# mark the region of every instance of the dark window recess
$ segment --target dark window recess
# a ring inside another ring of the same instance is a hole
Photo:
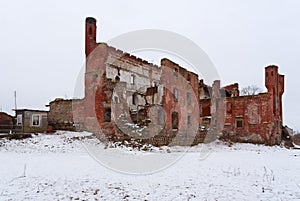
[[[187,122],[188,125],[191,125],[192,123],[192,116],[190,115],[188,115]]]
[[[236,120],[236,128],[243,128],[243,120],[239,119],[240,120]]]
[[[192,116],[190,115],[188,115],[188,125],[191,125],[192,123]]]
[[[192,75],[188,74],[187,79],[188,82],[192,81],[191,80],[191,76]]]
[[[176,112],[172,112],[172,129],[178,129],[178,122],[179,124],[178,117],[178,113]]]
[[[130,82],[131,84],[135,84],[136,80],[136,79],[135,75],[132,74],[130,78]]]
[[[114,96],[114,101],[115,103],[119,103],[119,97],[118,96]]]
[[[104,118],[104,122],[110,122],[111,120],[111,109],[105,109]]]
[[[136,105],[138,101],[137,99],[137,95],[135,94],[133,94],[132,97],[132,105]]]

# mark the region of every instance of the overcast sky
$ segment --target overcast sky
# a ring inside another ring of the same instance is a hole
[[[0,51],[1,55],[0,64],[1,71],[0,96],[0,109],[13,115],[14,101],[13,91],[17,90],[17,102],[19,108],[47,109],[43,106],[58,97],[72,98],[76,79],[85,59],[84,50],[84,27],[85,17],[92,16],[96,18],[98,30],[97,36],[98,42],[105,41],[124,33],[142,29],[159,29],[171,31],[182,35],[193,41],[206,52],[216,67],[224,85],[236,82],[240,83],[240,88],[254,84],[266,91],[264,84],[264,67],[270,64],[278,64],[280,73],[285,74],[284,115],[284,123],[295,129],[300,129],[299,114],[300,86],[299,81],[300,51],[300,1],[296,0],[201,0],[188,1],[162,0],[143,1],[87,0],[77,1],[47,0],[43,1],[33,0],[12,0],[8,1],[1,1],[0,12]]]

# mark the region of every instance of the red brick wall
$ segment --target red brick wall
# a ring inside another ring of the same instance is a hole
[[[163,103],[166,115],[165,124],[165,130],[172,130],[172,112],[178,112],[179,125],[179,129],[192,132],[199,127],[199,110],[198,103],[199,99],[198,88],[198,75],[188,71],[177,64],[167,59],[162,59],[161,61],[162,75],[161,80],[165,87]],[[175,100],[174,95],[174,88],[176,88],[178,92],[178,100]],[[192,116],[190,124],[188,124],[188,115]],[[188,92],[191,99],[192,100],[188,101]]]
[[[259,94],[260,95],[247,96],[227,97],[224,101],[226,110],[225,115],[224,130],[223,128],[224,137],[236,141],[258,143],[263,143],[272,145],[280,143],[282,130],[281,131],[282,121],[282,95],[284,91],[284,76],[279,74],[278,73],[278,66],[268,66],[265,73],[266,85],[268,92]],[[212,98],[208,100],[200,100],[200,125],[205,125],[206,123],[204,117],[210,115],[212,109],[216,103],[215,104]],[[238,87],[236,84],[225,87],[226,90],[231,90]],[[219,110],[218,113],[223,114],[223,110]]]
[[[223,131],[225,137],[234,138],[239,141],[247,141],[251,142],[272,144],[279,143],[281,136],[282,114],[282,95],[284,91],[284,76],[278,73],[278,66],[270,66],[266,67],[266,86],[269,92],[260,95],[239,97],[237,82],[224,88],[231,92],[231,97],[223,100],[220,89],[220,82],[217,80],[212,88],[212,100],[199,100],[199,82],[198,75],[188,71],[177,64],[167,59],[161,59],[161,67],[159,67],[109,46],[104,43],[96,44],[96,21],[91,19],[87,19],[86,24],[86,53],[87,59],[86,63],[85,86],[85,97],[83,101],[75,104],[74,109],[78,115],[74,117],[78,122],[83,123],[86,129],[100,135],[102,130],[105,134],[112,136],[122,136],[119,128],[112,122],[104,122],[105,110],[111,106],[112,94],[117,81],[113,79],[108,79],[105,73],[107,61],[113,61],[112,65],[122,68],[125,66],[138,67],[161,74],[160,84],[164,85],[164,92],[162,101],[162,105],[165,113],[165,124],[163,135],[174,134],[172,127],[172,112],[178,112],[179,128],[177,129],[191,134],[202,122],[202,117],[211,115],[211,125],[219,131],[221,126],[225,123]],[[116,105],[117,109],[113,115],[114,121],[118,121],[119,111],[126,112],[128,106],[124,105]],[[159,143],[168,141],[167,136],[160,136],[161,139]],[[174,98],[174,87],[178,92],[178,102]],[[188,102],[187,93],[191,93],[191,103]],[[191,115],[191,124],[188,124],[188,115]],[[152,83],[152,74],[150,74],[150,83]],[[120,98],[123,92],[119,89]]]
[[[271,112],[272,108],[269,101],[271,97],[267,92],[266,94],[261,94],[253,96],[243,96],[232,98],[226,98],[226,117],[225,121],[224,130],[225,131],[233,133],[238,136],[243,136],[247,139],[247,135],[256,134],[261,136],[264,141],[259,142],[262,143],[270,141],[270,135],[273,129],[273,117]],[[238,128],[237,121],[242,121],[242,126]]]

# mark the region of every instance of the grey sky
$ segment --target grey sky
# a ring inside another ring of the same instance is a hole
[[[284,98],[284,123],[296,129],[300,129],[298,118],[300,107],[298,103],[300,99],[299,87],[300,43],[300,29],[299,25],[300,13],[300,0],[233,0],[179,1],[170,0],[158,1],[135,1],[95,0],[75,1],[47,0],[43,1],[33,0],[20,1],[19,0],[1,1],[0,12],[0,51],[1,55],[0,64],[1,71],[0,96],[0,107],[3,111],[13,114],[11,110],[14,106],[13,90],[17,90],[18,96],[18,107],[45,109],[44,105],[57,97],[69,98],[73,96],[74,85],[78,74],[84,63],[84,21],[86,16],[92,16],[97,19],[98,33],[97,32],[98,41],[105,41],[126,32],[142,29],[161,29],[171,31],[183,35],[198,44],[208,55],[215,65],[221,77],[223,85],[238,82],[243,87],[252,84],[259,86],[265,91],[264,82],[264,67],[269,64],[278,64],[280,73],[286,75],[286,84]]]

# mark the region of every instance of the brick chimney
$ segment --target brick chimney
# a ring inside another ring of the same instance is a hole
[[[96,40],[96,33],[97,29],[96,24],[96,19],[91,17],[87,17],[86,19],[85,26],[86,24],[85,33],[85,51],[86,57],[95,49],[97,45]]]

